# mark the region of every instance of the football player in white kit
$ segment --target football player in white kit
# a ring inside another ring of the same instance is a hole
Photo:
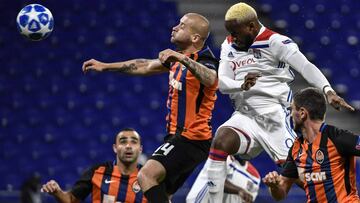
[[[228,156],[226,163],[227,168],[223,200],[222,202],[227,203],[246,203],[255,201],[257,196],[260,184],[260,177],[259,173],[255,167],[248,161],[242,159],[238,155],[234,156]],[[186,203],[207,203],[211,202],[208,190],[209,186],[206,170],[208,162],[206,162],[204,167],[199,174],[196,179],[191,189],[186,198]]]
[[[234,105],[235,110],[231,118],[218,128],[209,153],[207,168],[207,174],[210,187],[209,188],[210,199],[216,203],[222,202],[223,196],[223,189],[226,176],[226,159],[228,155],[238,154],[244,159],[250,159],[256,157],[261,151],[265,150],[272,160],[279,165],[285,161],[289,149],[292,145],[295,135],[289,123],[289,111],[292,94],[288,83],[295,79],[290,66],[298,72],[312,85],[323,90],[328,102],[336,109],[345,108],[353,111],[354,109],[336,94],[325,77],[316,66],[311,63],[299,50],[298,46],[289,38],[274,32],[263,26],[258,20],[256,11],[250,6],[244,3],[238,3],[229,8],[225,17],[225,26],[230,35],[223,43],[221,49],[221,59],[218,73],[219,81],[219,88],[221,92],[229,95]]]

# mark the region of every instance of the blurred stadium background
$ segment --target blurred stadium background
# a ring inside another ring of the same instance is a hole
[[[161,142],[165,132],[165,106],[168,84],[168,75],[145,77],[131,77],[113,73],[92,73],[85,75],[81,72],[82,61],[92,58],[110,62],[135,58],[156,58],[159,51],[173,46],[169,43],[171,29],[185,12],[198,12],[211,19],[212,33],[208,43],[219,57],[219,47],[226,34],[223,24],[224,14],[229,7],[239,1],[199,0],[107,0],[87,1],[83,0],[67,1],[47,0],[49,1],[2,0],[0,4],[0,91],[0,203],[10,203],[19,202],[19,193],[22,183],[34,174],[40,175],[42,182],[52,179],[58,180],[63,188],[69,188],[80,175],[84,169],[93,164],[114,158],[111,146],[115,134],[123,127],[134,127],[142,135],[145,155],[150,155]],[[273,0],[248,1],[256,8],[263,23],[275,30],[292,38],[299,44],[301,49],[327,76],[337,91],[359,110],[360,106],[360,54],[359,47],[360,33],[360,2],[356,0],[343,0],[333,1],[319,0],[313,1],[291,0],[287,1]],[[15,22],[17,14],[26,4],[39,3],[50,9],[54,17],[55,27],[50,37],[40,42],[31,42],[22,37],[17,31]],[[328,122],[360,134],[360,113],[339,112],[329,109]],[[232,110],[228,98],[219,93],[212,122],[215,129],[231,115]],[[261,155],[253,161],[263,177],[267,172],[276,169],[265,153]],[[195,172],[174,197],[173,203],[184,202],[185,197],[196,176]],[[302,191],[294,187],[285,202],[304,202],[305,198]],[[263,184],[256,202],[273,202]],[[292,84],[295,90],[308,85],[300,78]],[[43,202],[55,202],[50,196],[42,195]]]

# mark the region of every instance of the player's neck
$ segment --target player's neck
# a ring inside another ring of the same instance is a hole
[[[322,123],[322,121],[315,121],[309,120],[304,123],[304,127],[301,129],[303,137],[308,141],[306,142],[312,143],[314,143],[313,142],[319,134]]]
[[[202,48],[203,47],[199,47],[197,48],[196,46],[192,45],[187,47],[186,47],[182,49],[180,49],[180,52],[183,54],[192,54],[201,50]]]
[[[123,163],[120,161],[118,161],[116,165],[121,173],[121,174],[125,175],[129,175],[133,173],[136,169],[137,171],[137,162],[135,162],[127,164]]]

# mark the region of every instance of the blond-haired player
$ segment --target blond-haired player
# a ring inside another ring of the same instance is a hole
[[[217,203],[222,201],[224,183],[226,176],[226,156],[238,153],[243,159],[250,159],[255,157],[264,149],[274,162],[278,164],[283,163],[296,135],[291,128],[288,118],[290,114],[288,110],[292,96],[288,83],[295,79],[290,66],[298,72],[312,85],[322,90],[330,104],[337,109],[341,107],[355,110],[336,94],[325,77],[315,65],[308,61],[306,57],[300,52],[298,46],[289,38],[274,32],[264,26],[259,22],[256,11],[250,6],[244,3],[239,3],[232,6],[227,12],[225,18],[225,27],[230,34],[222,44],[221,55],[221,60],[219,68],[219,88],[222,93],[229,95],[233,102],[235,110],[231,118],[218,128],[209,153],[207,173],[210,185],[209,192],[212,200]]]

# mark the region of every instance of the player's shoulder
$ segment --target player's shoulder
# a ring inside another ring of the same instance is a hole
[[[243,51],[239,51],[239,50],[236,46],[233,41],[233,39],[230,35],[226,37],[221,46],[220,59],[223,60],[232,60],[237,57],[242,57],[247,55],[250,53]]]
[[[104,172],[105,174],[105,171],[110,171],[108,170],[112,171],[114,164],[114,163],[110,161],[105,161],[107,162],[102,162],[94,165],[90,167],[90,170],[93,171],[100,170]]]
[[[211,69],[213,69],[217,71],[219,63],[219,61],[215,56],[210,48],[211,47],[206,46],[206,47],[199,51],[195,54],[191,56],[191,58],[201,63],[207,67]]]
[[[281,45],[296,44],[291,38],[285,35],[282,35],[282,34],[271,31],[268,35],[267,33],[268,38],[269,39],[267,39],[270,46],[275,45]]]
[[[83,177],[91,177],[96,173],[104,174],[110,171],[112,171],[113,166],[112,162],[108,161],[109,162],[104,162],[92,165],[85,169],[83,173]]]
[[[204,47],[202,50],[201,50],[197,52],[197,54],[200,60],[201,59],[208,59],[217,60],[217,59],[213,53],[213,52],[209,46]]]
[[[303,145],[304,140],[303,136],[301,134],[299,135],[298,133],[298,137],[296,137],[294,141],[292,146],[291,146],[289,150],[291,154],[296,153],[300,150],[302,143]]]
[[[278,35],[279,35],[278,33],[269,29],[265,27],[262,27],[260,31],[261,33],[255,38],[254,42],[264,42],[268,41],[273,38],[277,36]]]
[[[346,136],[348,135],[355,136],[355,134],[347,130],[342,129],[335,126],[326,124],[325,123],[322,125],[323,131],[322,129],[322,133],[326,134],[328,138],[332,139],[336,138],[340,136]]]
[[[230,35],[228,35],[225,39],[221,45],[221,51],[225,50],[226,51],[233,49],[235,49],[232,47],[234,42],[233,40],[233,37]]]

